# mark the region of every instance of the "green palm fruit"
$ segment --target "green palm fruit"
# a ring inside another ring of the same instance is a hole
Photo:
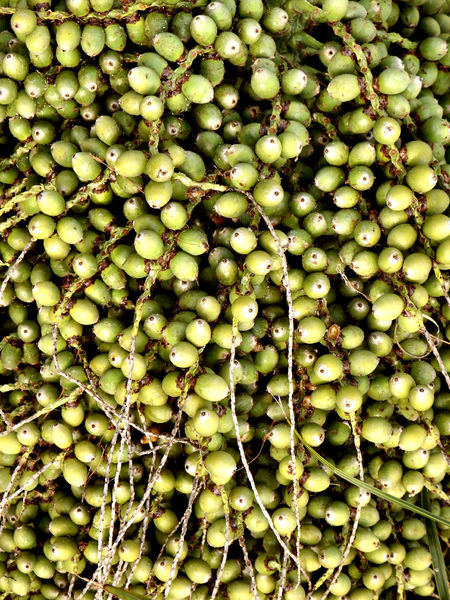
[[[292,459],[288,400],[301,392],[298,432],[304,443],[320,448],[329,461],[349,475],[360,477],[358,457],[348,450],[354,423],[361,437],[365,480],[399,498],[413,496],[433,485],[432,512],[448,515],[440,497],[447,466],[439,448],[450,429],[449,396],[443,387],[443,366],[449,370],[450,352],[442,345],[437,361],[421,331],[442,322],[442,335],[450,338],[450,310],[445,302],[445,273],[450,267],[449,197],[446,191],[450,107],[447,40],[450,24],[443,0],[407,3],[341,0],[264,6],[262,0],[212,1],[192,12],[179,7],[133,15],[122,25],[113,0],[67,0],[68,18],[47,24],[35,0],[26,9],[11,2],[10,15],[0,15],[0,144],[3,151],[0,191],[5,209],[0,250],[4,315],[0,370],[5,382],[1,408],[15,429],[0,432],[0,490],[8,495],[0,544],[0,591],[5,595],[55,599],[66,594],[73,575],[102,560],[124,564],[114,583],[142,596],[151,575],[170,599],[206,600],[213,591],[212,576],[220,570],[219,592],[233,600],[274,595],[303,600],[309,593],[298,581],[294,555],[287,556],[285,589],[276,578],[283,562],[277,537],[300,538],[300,565],[311,578],[310,600],[319,600],[324,593],[359,600],[396,594],[395,567],[405,565],[405,593],[432,596],[435,585],[422,525],[392,501],[390,519],[367,491],[349,485],[340,499],[334,492],[330,469],[298,447]],[[343,563],[338,528],[351,529],[355,510],[360,512],[356,536],[341,572],[326,584],[318,583],[319,569],[335,569]],[[227,544],[244,536],[255,579],[240,558],[222,556]],[[183,539],[177,503],[182,493],[192,509],[185,533],[197,531],[202,544]],[[27,495],[18,499],[10,488],[21,452],[34,452],[15,482]],[[134,535],[145,518],[147,495],[154,526],[142,540]],[[115,544],[116,517],[130,527],[107,558],[108,535]],[[242,447],[258,493],[257,499],[238,464]],[[291,15],[310,11],[307,31]],[[301,531],[296,533],[295,486]],[[29,421],[36,410],[54,414]],[[270,511],[274,532],[258,504]],[[78,600],[82,588],[75,582],[72,595]],[[129,424],[133,443],[122,436]],[[261,450],[252,455],[253,439]]]
[[[192,16],[183,12],[175,14],[170,24],[171,31],[177,35],[184,43],[189,42],[192,38],[190,30],[190,25],[192,20]]]
[[[389,191],[386,197],[386,205],[392,210],[401,211],[399,210],[404,210],[410,206],[413,201],[414,197],[412,191],[407,186],[399,185],[394,185]]]
[[[134,244],[136,251],[139,255],[146,259],[154,260],[158,258],[162,255],[164,246],[160,236],[155,232],[148,230],[141,231],[136,237]]]
[[[264,207],[268,207],[277,206],[283,200],[284,192],[280,184],[273,180],[264,180],[257,183],[254,188],[253,193],[254,198],[257,203]]]
[[[403,300],[395,294],[388,293],[381,296],[374,302],[372,310],[374,317],[381,320],[385,320],[388,318],[392,320],[397,318],[403,312],[404,306]]]
[[[102,51],[104,47],[105,43],[105,33],[103,29],[95,25],[84,25],[81,36],[80,45],[84,53],[91,57],[99,55]]]
[[[316,174],[314,183],[321,191],[326,192],[330,192],[335,190],[339,187],[344,183],[345,177],[343,170],[341,168],[333,166],[328,166],[320,169]]]
[[[17,95],[17,84],[9,78],[0,78],[0,105],[6,105],[10,104],[16,99]]]
[[[37,54],[37,53],[30,52],[30,60],[33,65],[34,66],[39,69],[42,69],[51,65],[53,58],[53,49],[49,46],[42,52]],[[63,65],[66,66],[71,66],[69,65]]]
[[[164,32],[159,32],[153,38],[152,42],[154,48],[158,54],[170,62],[179,60],[184,51],[184,44],[177,36],[172,33]]]
[[[167,31],[169,27],[169,23],[167,17],[163,14],[158,12],[154,12],[147,15],[145,19],[145,31],[147,38],[151,40],[156,34]]]
[[[381,93],[391,95],[400,94],[406,90],[410,81],[408,74],[405,70],[398,68],[393,67],[385,69],[381,72],[377,80],[378,89]]]
[[[142,100],[140,106],[140,113],[143,118],[149,121],[153,121],[158,119],[162,116],[164,109],[163,104],[160,99],[156,96],[145,96]]]
[[[328,164],[335,166],[340,166],[345,165],[348,159],[349,159],[350,151],[349,147],[343,142],[339,140],[333,141],[325,145],[323,152],[325,158]]]
[[[360,86],[357,77],[353,74],[348,73],[334,76],[327,88],[329,95],[333,98],[342,102],[350,101],[356,98],[360,92]]]
[[[171,158],[167,155],[158,153],[151,156],[147,162],[145,168],[145,172],[153,181],[158,182],[164,182],[170,180],[173,174],[174,168],[173,162]]]
[[[277,75],[266,68],[257,68],[253,73],[251,79],[251,87],[256,96],[262,99],[272,99],[279,91],[280,87],[280,83]]]
[[[432,61],[438,61],[446,55],[448,51],[448,46],[444,39],[437,36],[433,37],[429,37],[421,41],[419,46],[419,50],[422,56],[425,60]]]
[[[447,142],[450,134],[449,125],[448,121],[445,120],[438,117],[433,117],[428,119],[423,123],[422,128],[422,133],[426,141],[436,143],[443,143]]]
[[[158,89],[160,85],[160,79],[157,73],[151,68],[143,66],[136,66],[128,72],[128,80],[132,89],[139,94],[144,95],[154,94]]]
[[[116,23],[110,23],[105,28],[105,45],[113,51],[120,52],[124,50],[126,43],[126,35],[125,31],[121,25]]]
[[[145,172],[146,162],[146,158],[143,152],[136,150],[129,150],[120,154],[115,163],[115,169],[120,176],[128,178],[131,177],[137,177]]]
[[[29,66],[28,60],[24,56],[10,52],[4,56],[2,63],[3,74],[12,79],[18,81],[23,81],[28,74]]]
[[[42,52],[50,46],[50,42],[51,38],[50,33],[48,29],[45,25],[37,25],[26,37],[25,42],[26,46],[30,53],[34,53],[37,54]]]
[[[35,28],[37,24],[37,21],[35,13],[27,8],[20,8],[15,11],[11,16],[11,27],[15,34],[20,39],[26,39],[26,36],[30,34]]]
[[[348,0],[341,0],[338,2],[334,2],[331,0],[325,0],[322,6],[322,9],[327,20],[331,22],[335,22],[340,20],[347,14],[349,4]]]
[[[229,481],[236,469],[236,463],[233,457],[229,453],[222,451],[217,451],[208,455],[205,461],[205,466],[213,482],[217,484],[223,484]]]
[[[372,130],[375,140],[381,144],[385,144],[389,145],[393,144],[397,141],[400,136],[401,131],[401,127],[397,120],[390,117],[383,117],[378,119],[374,125]]]
[[[410,188],[417,193],[424,193],[428,192],[434,188],[437,182],[437,177],[433,169],[424,165],[418,165],[409,170],[406,176],[406,180]]]
[[[202,46],[209,46],[213,44],[217,36],[217,27],[216,23],[212,17],[205,14],[206,15],[198,15],[190,21],[190,33],[195,41]]]
[[[92,181],[98,177],[101,172],[101,166],[99,162],[92,158],[90,154],[86,152],[78,152],[73,155],[72,160],[72,167],[79,179],[84,182],[88,181]]]
[[[44,545],[44,553],[46,557],[49,561],[55,562],[61,560],[67,560],[71,558],[76,553],[77,547],[75,543],[71,538],[67,537],[59,537],[55,538],[53,542],[47,541]]]

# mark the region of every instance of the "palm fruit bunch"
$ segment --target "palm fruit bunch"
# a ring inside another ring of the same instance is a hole
[[[450,433],[450,209],[449,0],[212,0],[149,0],[135,4],[118,0],[0,1],[0,597],[6,600],[98,600],[109,597],[161,600],[390,600],[417,597],[447,597],[436,561],[436,544],[448,549],[450,530],[448,437]],[[432,553],[430,522],[437,533]]]

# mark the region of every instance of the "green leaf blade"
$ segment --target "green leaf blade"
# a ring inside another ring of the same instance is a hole
[[[105,591],[114,596],[120,600],[149,600],[149,597],[138,594],[129,590],[125,590],[111,585],[101,585],[97,583],[93,583],[94,587]],[[89,583],[89,580],[83,577],[78,577]]]
[[[440,523],[446,527],[450,527],[450,520],[438,515],[433,514],[430,510],[414,504],[401,498],[397,498],[386,492],[377,488],[366,482],[351,476],[331,463],[323,457],[312,447],[304,441],[300,433],[295,429],[296,436],[312,456],[329,469],[336,475],[350,483],[356,486],[367,490],[372,494],[389,502],[397,505],[410,511],[420,515],[428,520]]]
[[[450,591],[446,568],[445,560],[443,554],[440,540],[435,522],[428,519],[425,521],[429,546],[432,557],[432,562],[438,596],[440,600],[450,600]],[[430,504],[427,490],[423,488],[421,495],[421,503],[424,509],[430,511]]]
[[[149,600],[149,597],[138,594],[129,590],[125,590],[114,586],[108,585],[104,585],[103,588],[104,590],[122,600]]]

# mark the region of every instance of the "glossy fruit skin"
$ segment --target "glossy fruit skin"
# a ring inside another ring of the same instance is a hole
[[[403,70],[394,67],[383,70],[377,80],[378,87],[381,93],[388,94],[400,94],[405,91],[409,83],[409,75]]]
[[[271,99],[277,94],[280,88],[280,84],[277,76],[272,72],[266,68],[257,68],[254,72],[251,78],[251,83],[252,89],[257,96],[263,99]]]
[[[328,86],[327,90],[331,97],[342,102],[350,101],[357,97],[360,93],[360,89],[357,77],[352,74],[343,74],[335,76]]]
[[[210,475],[211,479],[217,484],[223,484],[230,480],[236,468],[236,463],[231,455],[223,451],[217,451],[209,454],[205,462],[205,466]]]
[[[228,392],[228,386],[224,380],[219,376],[208,373],[200,376],[197,380],[195,387],[195,390],[198,395],[207,400],[215,402],[219,402],[227,396]]]
[[[163,243],[159,235],[155,232],[148,230],[144,230],[137,235],[134,242],[135,248],[139,255],[146,259],[155,260],[161,256],[164,248]]]
[[[422,165],[418,165],[409,170],[406,176],[406,180],[410,188],[417,193],[424,193],[428,192],[434,188],[437,181],[437,177],[434,171],[429,167]]]
[[[401,128],[398,122],[394,119],[390,117],[384,117],[377,120],[372,130],[375,140],[381,144],[391,144],[395,143],[398,139],[401,132]]]
[[[204,77],[200,75],[191,75],[187,82],[184,83],[182,87],[183,94],[192,102],[199,104],[205,104],[212,101],[214,93],[211,83]]]
[[[280,184],[272,180],[264,180],[257,183],[253,191],[253,195],[256,201],[264,207],[276,206],[283,200],[284,192]]]
[[[97,178],[101,171],[101,167],[99,163],[92,158],[88,153],[84,152],[77,152],[72,158],[72,167],[75,172],[80,180],[85,182],[92,181]]]

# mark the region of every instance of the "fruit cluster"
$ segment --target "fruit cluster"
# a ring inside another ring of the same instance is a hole
[[[359,0],[288,1],[234,0],[122,3],[117,0],[62,0],[54,4],[11,0],[0,5],[0,330],[0,595],[11,600],[99,600],[115,587],[155,600],[339,600],[372,600],[434,595],[433,563],[424,520],[416,514],[425,490],[442,540],[448,546],[450,530],[448,437],[450,433],[450,228],[449,205],[450,20],[448,0]]]

